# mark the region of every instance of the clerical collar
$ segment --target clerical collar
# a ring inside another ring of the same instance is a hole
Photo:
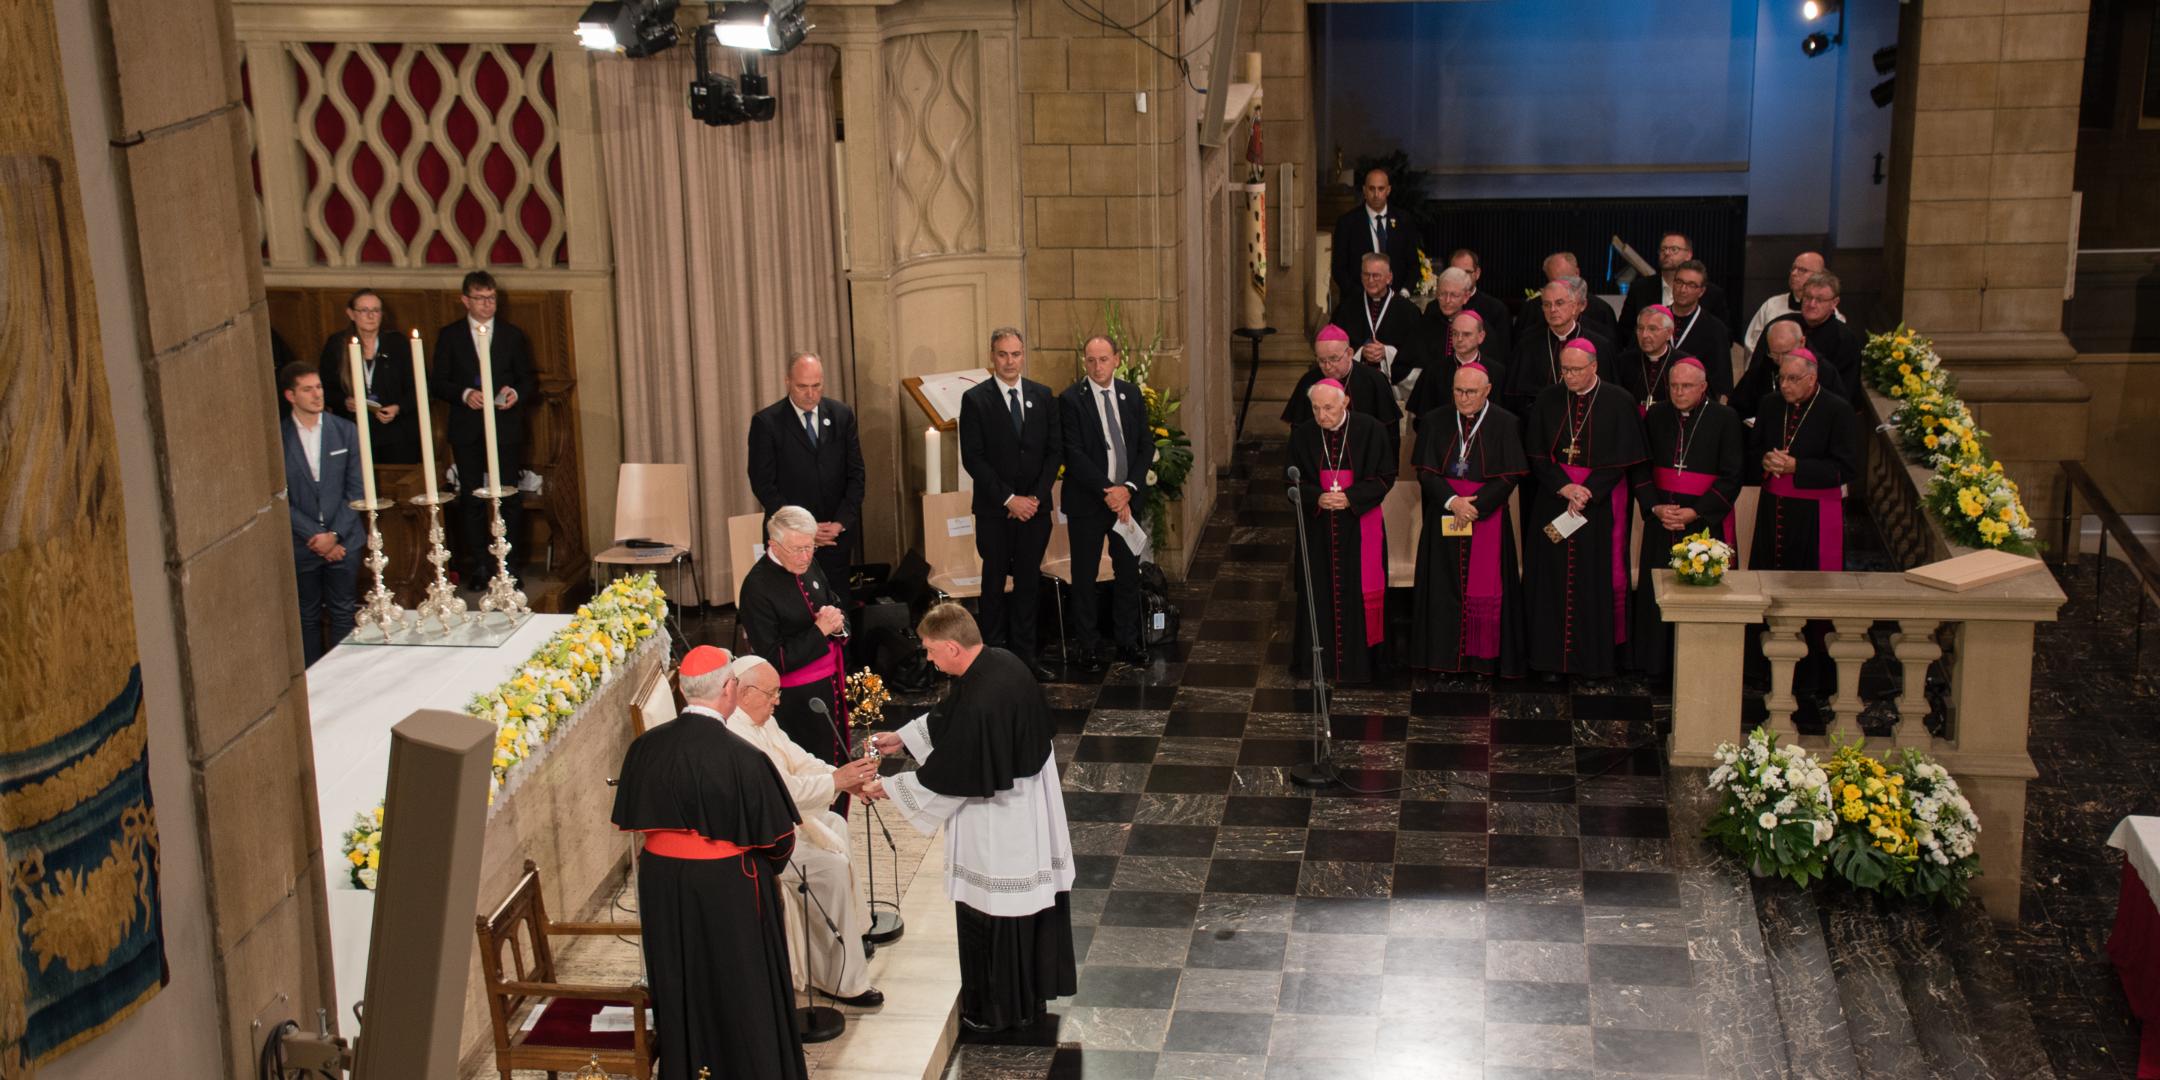
[[[725,723],[725,719],[715,710],[709,707],[696,704],[688,704],[680,711],[684,714],[698,714],[719,720]]]
[[[1666,348],[1655,354],[1645,354],[1645,359],[1662,362],[1671,351],[1671,346],[1669,342]]]
[[[1564,332],[1553,333],[1555,339],[1563,342],[1574,339],[1578,334],[1579,323],[1575,324],[1570,324],[1569,328]],[[1549,334],[1552,332],[1548,326]]]
[[[1349,412],[1347,406],[1342,417],[1335,426],[1331,427],[1323,425],[1321,429],[1325,432],[1332,433],[1342,431],[1346,429]]]
[[[792,571],[787,568],[785,564],[781,561],[777,552],[768,545],[765,556],[782,569],[789,572],[791,576],[794,576]]]
[[[1383,289],[1383,293],[1379,296],[1374,296],[1370,294],[1365,294],[1365,299],[1368,305],[1377,305],[1385,303],[1393,295],[1388,291]]]
[[[1458,355],[1456,358],[1458,368],[1471,364],[1480,362],[1479,354],[1475,352],[1465,355]]]
[[[1574,392],[1577,397],[1583,397],[1593,394],[1597,389],[1601,382],[1598,378],[1594,377],[1591,385],[1583,390]]]
[[[1692,317],[1700,308],[1699,302],[1696,307],[1692,308],[1687,311],[1681,311],[1679,308],[1668,305],[1669,310],[1676,319],[1686,317]]]

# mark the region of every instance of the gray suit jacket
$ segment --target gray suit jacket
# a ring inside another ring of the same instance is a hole
[[[324,531],[334,532],[347,551],[356,555],[366,536],[361,514],[348,504],[363,497],[357,429],[352,421],[326,412],[323,416],[320,481],[311,476],[297,427],[288,412],[281,420],[288,502],[295,558],[318,558],[305,546],[309,537]]]

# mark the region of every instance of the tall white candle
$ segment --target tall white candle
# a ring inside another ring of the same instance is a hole
[[[924,490],[926,494],[939,494],[942,490],[941,434],[934,425],[925,429],[924,436],[925,462],[925,483]]]
[[[505,486],[499,468],[495,412],[496,392],[492,375],[491,353],[485,341],[486,327],[477,328],[481,390],[484,400],[482,405],[487,471],[486,485],[498,488]]]
[[[426,496],[431,504],[437,499],[437,478],[427,376],[420,333],[414,328],[411,332],[410,350],[413,362],[413,374],[415,390],[416,415],[425,481]]]
[[[365,398],[367,384],[359,340],[356,336],[349,339],[350,384],[359,407],[356,415],[360,454],[360,465],[366,503],[372,506],[377,497],[372,456],[370,428],[372,417]]]

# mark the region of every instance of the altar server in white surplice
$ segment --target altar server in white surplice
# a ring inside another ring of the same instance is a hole
[[[899,731],[877,734],[873,747],[885,755],[907,749],[920,768],[875,782],[864,790],[868,798],[888,797],[912,827],[927,836],[946,828],[947,890],[956,905],[963,1027],[976,1034],[1030,1025],[1043,1014],[1046,1000],[1075,993],[1076,977],[1069,901],[1075,867],[1051,740],[1051,722],[1044,694],[1023,660],[1002,649],[985,647],[972,616],[957,604],[943,603],[928,611],[917,630],[932,663],[955,680],[940,704]]]
[[[883,1004],[883,994],[869,985],[863,937],[869,926],[867,907],[851,873],[844,819],[827,809],[839,792],[855,793],[877,776],[877,758],[858,758],[836,767],[802,750],[772,719],[780,693],[780,677],[771,664],[756,656],[743,656],[732,662],[738,681],[737,707],[726,721],[727,729],[770,758],[801,818],[792,857],[781,878],[791,963],[798,990],[806,983],[845,1004],[868,1008]],[[807,905],[798,890],[806,881],[809,891]]]

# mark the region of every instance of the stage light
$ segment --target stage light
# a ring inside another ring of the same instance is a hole
[[[1895,96],[1895,76],[1874,86],[1870,92],[1871,99],[1877,107],[1888,107],[1893,103]]]
[[[1818,56],[1825,52],[1831,47],[1832,41],[1829,35],[1818,32],[1808,35],[1802,42],[1803,54],[1811,58]]]
[[[1882,75],[1890,75],[1895,71],[1898,59],[1898,48],[1893,45],[1877,49],[1872,55],[1872,62],[1875,72]]]
[[[585,48],[604,51],[616,51],[620,46],[621,37],[616,28],[617,23],[624,20],[623,4],[612,0],[599,0],[586,8],[579,18],[576,29],[578,39]],[[629,23],[623,21],[626,29]]]
[[[1837,11],[1841,6],[1841,0],[1806,0],[1802,6],[1802,14],[1805,21],[1812,22]]]
[[[718,42],[728,47],[762,52],[785,53],[801,43],[809,28],[802,15],[804,0],[772,0],[772,2],[733,2],[723,6],[713,24]]]

